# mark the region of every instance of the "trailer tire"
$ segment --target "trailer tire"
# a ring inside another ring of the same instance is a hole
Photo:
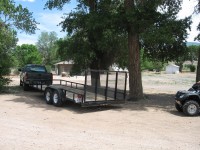
[[[53,102],[53,90],[49,88],[46,88],[44,94],[45,100],[47,104],[52,104]]]
[[[62,91],[63,90],[54,90],[53,95],[53,105],[57,107],[61,107],[63,104],[63,95],[64,95]]]
[[[20,79],[20,86],[23,86],[23,83]]]

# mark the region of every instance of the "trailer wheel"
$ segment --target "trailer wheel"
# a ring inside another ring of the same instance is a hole
[[[20,86],[23,86],[23,83],[20,79]]]
[[[44,94],[46,103],[48,104],[52,104],[53,102],[53,97],[52,99],[53,93],[52,89],[48,88],[46,88]]]
[[[55,90],[53,93],[53,105],[57,107],[61,107],[63,104],[62,97],[63,99],[63,92],[60,90]]]

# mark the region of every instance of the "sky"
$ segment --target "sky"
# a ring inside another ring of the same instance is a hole
[[[27,44],[34,44],[37,42],[38,38],[43,31],[50,32],[55,31],[57,34],[59,38],[65,37],[67,33],[61,32],[62,28],[58,25],[62,20],[61,16],[62,17],[64,13],[68,13],[76,7],[76,2],[75,0],[71,0],[71,3],[67,4],[62,10],[53,9],[53,10],[44,9],[44,6],[47,0],[14,0],[16,4],[16,5],[20,4],[24,7],[28,8],[29,12],[33,12],[33,16],[39,24],[38,26],[39,30],[36,31],[36,34],[29,35],[24,32],[18,32],[18,36],[19,42],[18,40],[18,45]],[[197,3],[197,0],[183,0],[182,9],[179,13],[178,16],[180,19],[188,16],[192,14],[194,9],[194,7]],[[200,19],[200,15],[193,14],[192,20],[193,22],[191,29],[191,31],[187,31],[190,33],[189,34],[187,41],[190,42],[194,42],[194,39],[198,32],[196,29]]]

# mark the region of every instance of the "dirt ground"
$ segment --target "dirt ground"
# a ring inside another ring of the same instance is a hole
[[[187,90],[194,82],[195,78],[195,74],[190,73],[176,74],[172,75],[151,73],[143,73],[143,86],[145,95],[145,99],[140,101],[132,102],[127,101],[124,105],[110,106],[87,108],[82,108],[78,105],[71,103],[67,103],[61,108],[57,108],[51,105],[47,105],[44,100],[42,92],[33,90],[25,92],[18,86],[19,82],[19,77],[12,77],[13,81],[10,86],[10,93],[6,94],[0,94],[0,149],[5,150],[34,150],[38,149],[47,150],[135,150],[200,150],[200,116],[194,117],[187,117],[183,114],[176,111],[174,107],[174,95],[177,90]]]

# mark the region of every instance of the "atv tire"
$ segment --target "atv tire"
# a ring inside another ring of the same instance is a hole
[[[188,101],[183,105],[183,111],[186,115],[191,116],[196,116],[199,112],[199,105],[196,101],[192,100]]]

